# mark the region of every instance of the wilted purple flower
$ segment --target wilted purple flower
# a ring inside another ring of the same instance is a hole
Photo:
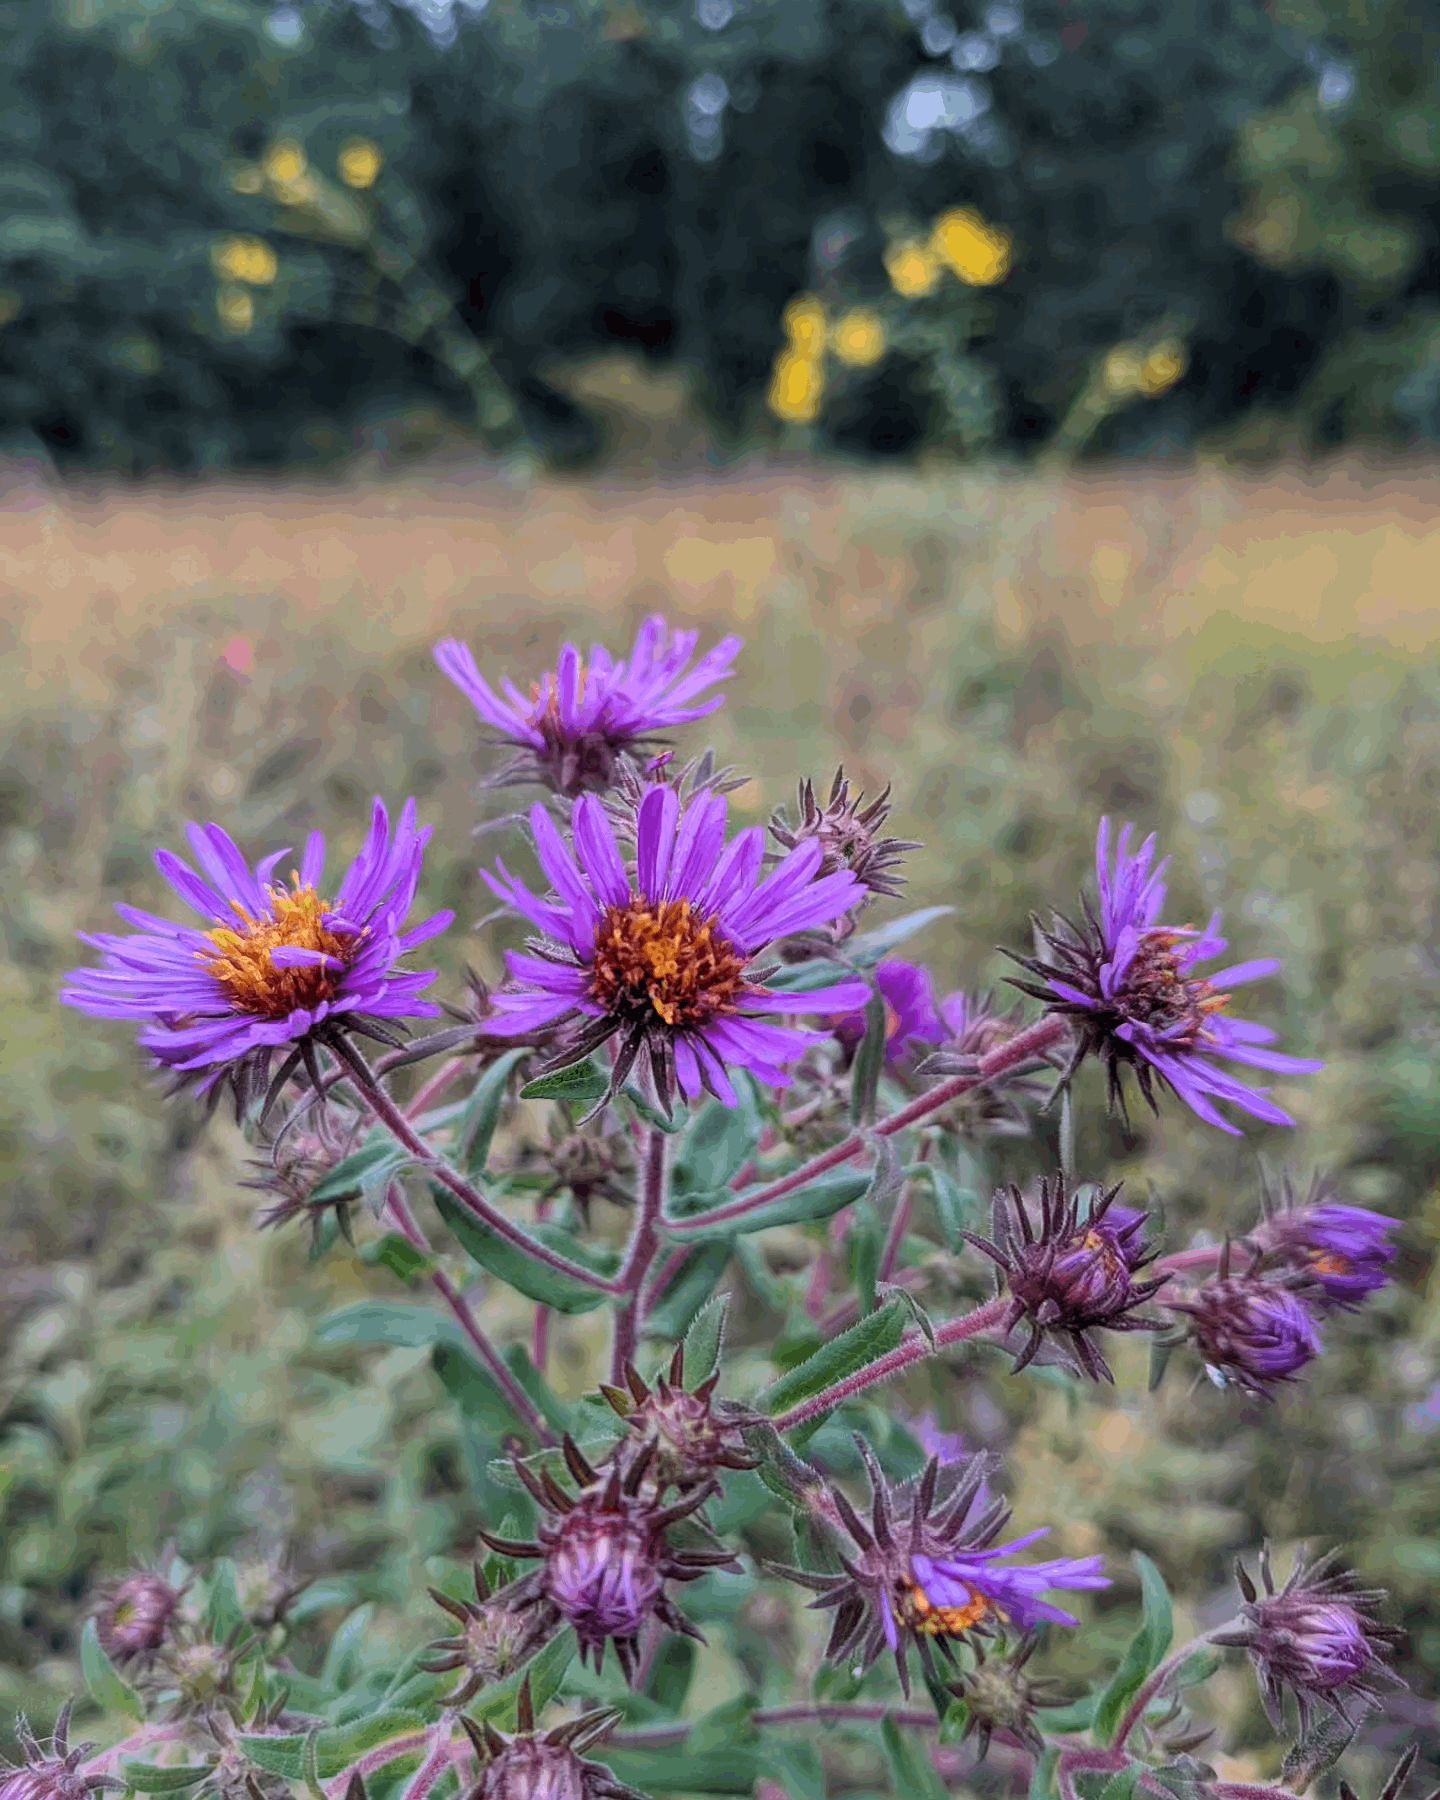
[[[597,1669],[602,1665],[606,1642],[613,1640],[627,1680],[633,1680],[638,1658],[638,1632],[652,1615],[672,1630],[704,1641],[702,1635],[671,1602],[663,1589],[666,1580],[692,1581],[711,1568],[735,1563],[729,1551],[677,1551],[666,1542],[669,1527],[698,1510],[713,1493],[713,1482],[666,1506],[644,1485],[656,1450],[652,1442],[629,1456],[617,1455],[604,1475],[593,1469],[568,1435],[562,1440],[565,1463],[581,1492],[569,1496],[546,1468],[538,1478],[517,1460],[515,1471],[544,1512],[535,1543],[513,1542],[480,1530],[481,1539],[501,1556],[541,1559],[540,1569],[503,1591],[512,1610],[535,1605],[574,1626],[582,1660],[592,1655]]]
[[[444,639],[433,651],[441,670],[457,685],[501,739],[521,752],[495,779],[498,786],[538,780],[569,796],[610,787],[618,757],[669,729],[709,715],[723,703],[723,695],[700,698],[717,683],[730,677],[742,639],[728,636],[690,668],[699,633],[669,630],[659,614],[644,622],[627,659],[616,663],[602,647],[594,645],[587,663],[572,644],[563,645],[556,671],[545,674],[526,697],[507,679],[500,698],[481,675],[471,649],[458,639]]]
[[[1096,1379],[1114,1380],[1107,1362],[1090,1334],[1097,1329],[1127,1331],[1163,1329],[1164,1321],[1136,1316],[1134,1310],[1152,1298],[1169,1277],[1137,1281],[1137,1273],[1155,1257],[1144,1236],[1145,1213],[1113,1206],[1120,1186],[1088,1200],[1082,1217],[1078,1198],[1067,1193],[1064,1175],[1040,1182],[1037,1210],[1016,1186],[996,1193],[993,1208],[993,1241],[965,1231],[962,1235],[997,1264],[1011,1300],[999,1327],[1007,1333],[1024,1323],[1031,1335],[1013,1365],[1017,1371],[1033,1360],[1046,1338],[1063,1337],[1074,1356],[1070,1364]]]
[[[541,1734],[536,1732],[529,1676],[522,1682],[517,1707],[517,1733],[509,1737],[488,1721],[478,1723],[463,1715],[460,1720],[480,1759],[480,1782],[468,1794],[468,1800],[646,1800],[636,1790],[620,1782],[605,1766],[584,1760],[580,1753],[605,1736],[613,1727],[620,1714],[608,1709],[595,1710]]]
[[[932,1644],[953,1661],[949,1640],[970,1635],[991,1636],[1006,1625],[1023,1632],[1044,1620],[1073,1625],[1077,1620],[1042,1597],[1052,1589],[1086,1590],[1108,1586],[1099,1556],[1024,1565],[1003,1561],[1048,1533],[1045,1527],[1004,1546],[991,1547],[1011,1514],[1002,1500],[983,1505],[980,1492],[996,1463],[984,1453],[945,1468],[933,1457],[917,1481],[898,1488],[887,1481],[864,1440],[856,1439],[873,1491],[868,1525],[839,1488],[832,1488],[820,1499],[834,1529],[841,1526],[859,1548],[856,1555],[839,1555],[844,1574],[824,1575],[784,1567],[778,1572],[819,1594],[812,1607],[836,1610],[835,1622],[825,1655],[832,1660],[852,1653],[865,1668],[888,1646],[894,1657],[903,1691],[909,1694],[908,1650],[912,1642],[933,1674]],[[857,1651],[849,1649],[864,1632]]]
[[[1146,1102],[1157,1111],[1153,1084],[1158,1077],[1204,1120],[1236,1136],[1239,1131],[1216,1110],[1216,1102],[1232,1104],[1264,1122],[1290,1126],[1295,1122],[1268,1098],[1215,1065],[1216,1057],[1283,1074],[1312,1073],[1324,1065],[1264,1048],[1276,1037],[1270,1029],[1226,1015],[1233,988],[1279,971],[1274,959],[1235,963],[1205,978],[1194,967],[1223,953],[1227,941],[1217,935],[1218,912],[1204,931],[1160,924],[1168,858],[1152,868],[1156,840],[1153,835],[1132,855],[1129,825],[1122,830],[1112,858],[1108,819],[1101,819],[1096,850],[1100,903],[1098,920],[1085,900],[1083,927],[1056,913],[1048,929],[1035,920],[1037,955],[1013,958],[1038,979],[1013,983],[1072,1021],[1077,1037],[1062,1086],[1090,1054],[1105,1063],[1110,1106],[1125,1111],[1120,1071],[1129,1067]]]
[[[1297,1201],[1288,1175],[1282,1175],[1278,1207],[1266,1191],[1265,1217],[1258,1235],[1267,1252],[1276,1252],[1293,1266],[1309,1273],[1330,1305],[1351,1310],[1386,1283],[1397,1250],[1386,1240],[1396,1221],[1379,1214],[1335,1200],[1329,1178],[1316,1174],[1306,1199]]]
[[[0,1760],[0,1800],[82,1800],[85,1795],[103,1789],[126,1789],[127,1783],[115,1777],[83,1774],[78,1766],[96,1749],[92,1742],[69,1747],[68,1732],[73,1702],[67,1701],[57,1717],[51,1741],[51,1754],[46,1755],[23,1714],[17,1714],[15,1732],[24,1760],[18,1767]]]
[[[1368,1710],[1382,1701],[1376,1684],[1405,1685],[1381,1659],[1404,1640],[1404,1632],[1383,1625],[1369,1615],[1385,1591],[1360,1589],[1353,1573],[1333,1571],[1338,1549],[1306,1566],[1303,1546],[1282,1589],[1275,1590],[1267,1545],[1261,1552],[1260,1569],[1265,1592],[1262,1598],[1240,1562],[1234,1568],[1244,1599],[1241,1629],[1211,1637],[1216,1644],[1246,1648],[1254,1664],[1267,1716],[1277,1731],[1284,1731],[1283,1690],[1289,1688],[1297,1699],[1302,1734],[1309,1732],[1311,1706],[1321,1702],[1354,1725],[1345,1702],[1359,1699]]]
[[[184,1592],[151,1570],[139,1570],[101,1588],[95,1617],[97,1637],[107,1656],[116,1663],[151,1660],[168,1639],[170,1624]]]
[[[640,805],[634,867],[623,861],[612,825],[593,795],[577,799],[572,816],[573,853],[542,806],[529,815],[537,854],[557,898],[539,898],[498,864],[498,876],[484,875],[494,892],[547,934],[528,954],[509,952],[508,965],[518,985],[494,995],[495,1035],[573,1025],[550,1067],[580,1059],[614,1036],[620,1040],[611,1074],[611,1092],[619,1090],[642,1051],[664,1105],[677,1085],[688,1099],[706,1089],[728,1106],[738,1103],[726,1066],[744,1066],[770,1085],[789,1085],[784,1067],[824,1034],[762,1022],[763,1013],[824,1014],[865,1004],[869,987],[854,980],[804,994],[772,991],[749,965],[766,943],[833,918],[857,897],[857,882],[848,872],[819,877],[820,847],[806,842],[761,881],[763,832],[756,826],[724,844],[727,803],[723,795],[702,792],[684,809],[672,788],[652,787]]]
[[[778,808],[769,822],[772,835],[784,848],[793,850],[806,841],[817,841],[823,849],[822,874],[848,871],[857,877],[864,891],[862,898],[900,895],[902,882],[895,868],[907,852],[922,848],[919,843],[879,835],[890,811],[889,786],[867,807],[862,807],[863,795],[852,796],[842,768],[837,769],[827,803],[818,803],[811,779],[802,780],[797,791],[797,818],[793,822]]]
[[[82,937],[102,952],[102,967],[71,970],[59,997],[94,1016],[145,1020],[139,1039],[160,1064],[206,1093],[228,1078],[241,1106],[264,1085],[273,1053],[285,1052],[287,1071],[299,1066],[318,1035],[348,1030],[398,1043],[378,1021],[437,1015],[439,1008],[418,998],[435,973],[400,970],[397,960],[446,928],[455,915],[443,911],[406,932],[401,929],[413,903],[430,828],[416,829],[414,800],[407,801],[392,838],[386,807],[376,798],[368,837],[329,901],[319,897],[326,849],[322,834],[312,833],[288,889],[272,882],[272,872],[289,850],[274,851],[252,870],[228,835],[216,825],[186,827],[202,876],[167,850],[157,850],[154,860],[178,895],[210,922],[204,930],[183,927],[122,904],[116,909],[140,934]]]
[[[1190,1334],[1212,1378],[1220,1386],[1233,1385],[1257,1397],[1265,1397],[1276,1384],[1293,1379],[1323,1348],[1319,1331],[1304,1295],[1294,1283],[1303,1284],[1303,1278],[1267,1277],[1259,1271],[1259,1258],[1245,1274],[1230,1275],[1228,1243],[1222,1255],[1219,1279],[1204,1284],[1187,1299],[1167,1298],[1167,1307],[1189,1316]]]
[[[909,1062],[924,1046],[940,1044],[946,1035],[937,1010],[930,975],[923,967],[899,960],[880,962],[873,971],[874,982],[884,1005],[886,1031],[885,1062],[893,1068]],[[847,1049],[854,1051],[863,1039],[866,1023],[864,1012],[850,1012],[837,1019],[834,1034]]]

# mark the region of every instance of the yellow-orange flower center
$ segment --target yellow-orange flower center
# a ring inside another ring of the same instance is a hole
[[[1351,1273],[1352,1266],[1349,1260],[1339,1252],[1315,1252],[1310,1259],[1312,1269],[1319,1273],[1339,1276]]]
[[[1002,1617],[998,1608],[992,1608],[992,1602],[980,1592],[973,1592],[970,1601],[964,1606],[934,1606],[919,1582],[911,1586],[908,1598],[909,1622],[916,1631],[929,1635],[940,1636],[959,1635],[975,1626],[992,1610]]]
[[[1180,966],[1178,948],[1188,940],[1188,934],[1159,928],[1145,932],[1126,975],[1116,1004],[1128,1018],[1139,1018],[1163,1031],[1184,1024],[1191,1042],[1202,1032],[1209,1014],[1228,1006],[1231,994],[1215,990],[1208,980],[1186,978]]]
[[[744,960],[717,930],[718,916],[699,919],[687,898],[651,902],[636,895],[625,905],[607,908],[596,934],[591,995],[605,1010],[639,1017],[651,1012],[667,1025],[681,1027],[703,1025],[720,1012],[730,1010],[745,986]]]
[[[321,921],[333,904],[320,898],[313,886],[301,883],[298,873],[292,873],[292,889],[268,888],[269,915],[253,919],[236,901],[230,902],[240,922],[234,927],[219,927],[204,934],[215,947],[215,954],[198,953],[208,971],[222,984],[235,1010],[269,1018],[281,1018],[300,1008],[309,1009],[334,997],[337,972],[322,965],[276,968],[270,952],[281,947],[315,950],[348,965],[359,941],[327,929]]]

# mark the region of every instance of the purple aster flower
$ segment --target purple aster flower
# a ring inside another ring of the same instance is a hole
[[[563,1620],[575,1628],[582,1662],[589,1656],[599,1670],[607,1642],[613,1641],[627,1680],[633,1680],[638,1661],[638,1634],[652,1615],[671,1630],[704,1641],[703,1636],[674,1605],[664,1590],[667,1580],[692,1581],[714,1567],[735,1565],[730,1551],[676,1550],[666,1539],[670,1527],[700,1509],[716,1489],[712,1480],[666,1506],[646,1483],[657,1450],[653,1440],[632,1453],[623,1438],[603,1472],[596,1472],[567,1434],[562,1444],[566,1465],[580,1492],[571,1497],[547,1469],[537,1479],[517,1458],[514,1471],[543,1511],[535,1542],[513,1542],[480,1530],[481,1539],[501,1556],[540,1559],[541,1568],[502,1591],[511,1611],[538,1606],[547,1629]]]
[[[925,968],[899,960],[880,962],[872,973],[885,1009],[886,1036],[885,1063],[892,1068],[908,1063],[923,1046],[941,1043],[946,1035],[936,1007],[931,978]],[[844,1014],[834,1025],[834,1033],[849,1052],[857,1049],[864,1035],[866,1023],[863,1011]]]
[[[1354,1725],[1346,1701],[1359,1700],[1365,1710],[1381,1703],[1377,1683],[1405,1686],[1381,1659],[1405,1638],[1403,1632],[1385,1626],[1370,1615],[1385,1591],[1360,1589],[1355,1575],[1332,1568],[1340,1552],[1333,1551],[1307,1566],[1302,1545],[1284,1587],[1276,1592],[1267,1545],[1260,1554],[1263,1597],[1238,1559],[1234,1570],[1244,1598],[1239,1629],[1213,1635],[1212,1643],[1247,1648],[1256,1671],[1267,1716],[1277,1731],[1284,1731],[1283,1694],[1287,1687],[1297,1698],[1302,1735],[1309,1732],[1311,1709],[1318,1701]]]
[[[1386,1216],[1334,1200],[1330,1178],[1317,1174],[1304,1201],[1297,1201],[1288,1175],[1282,1175],[1278,1206],[1267,1191],[1264,1198],[1265,1217],[1257,1237],[1268,1252],[1277,1253],[1293,1267],[1308,1272],[1330,1306],[1354,1310],[1371,1293],[1385,1285],[1396,1250],[1386,1239],[1397,1223]]]
[[[216,825],[186,827],[201,875],[168,850],[156,850],[155,861],[176,892],[209,922],[203,930],[181,926],[123,904],[116,909],[140,934],[81,936],[102,953],[102,967],[71,970],[59,997],[93,1016],[144,1020],[139,1040],[161,1066],[216,1097],[223,1079],[231,1081],[239,1108],[264,1085],[273,1052],[288,1056],[275,1087],[304,1061],[310,1069],[316,1039],[344,1029],[399,1043],[378,1021],[437,1015],[440,1008],[417,998],[435,974],[397,969],[399,958],[445,929],[455,915],[441,912],[406,932],[401,928],[415,898],[429,827],[417,831],[414,800],[407,801],[392,837],[386,807],[376,798],[368,837],[329,901],[320,897],[325,855],[324,836],[313,832],[288,889],[270,878],[288,849],[271,853],[252,870],[228,835]]]
[[[1022,1633],[1045,1621],[1074,1625],[1078,1620],[1043,1597],[1052,1590],[1085,1590],[1109,1586],[1100,1558],[1060,1559],[1026,1565],[1006,1560],[1047,1534],[1045,1527],[1001,1547],[993,1544],[1011,1515],[1003,1501],[986,1502],[983,1488],[996,1463],[983,1453],[958,1464],[943,1465],[933,1457],[917,1481],[899,1486],[888,1483],[864,1440],[856,1439],[872,1488],[868,1519],[863,1519],[838,1487],[820,1493],[820,1509],[838,1543],[842,1528],[857,1548],[840,1552],[843,1574],[827,1575],[787,1568],[776,1571],[817,1593],[812,1607],[836,1611],[826,1659],[856,1659],[866,1667],[887,1647],[893,1655],[903,1690],[909,1694],[908,1648],[913,1644],[933,1676],[932,1646],[953,1661],[951,1639],[992,1636],[1008,1626]]]
[[[1231,1275],[1228,1241],[1221,1255],[1218,1279],[1202,1286],[1186,1299],[1166,1298],[1169,1308],[1189,1316],[1190,1334],[1213,1380],[1220,1386],[1235,1386],[1257,1397],[1267,1397],[1274,1385],[1291,1380],[1324,1349],[1319,1331],[1302,1289],[1308,1285],[1305,1276],[1264,1276],[1258,1256],[1245,1274]]]
[[[669,630],[658,614],[642,625],[628,659],[616,663],[602,647],[594,645],[587,663],[572,644],[563,645],[556,671],[548,672],[526,697],[508,680],[502,681],[503,699],[482,677],[470,648],[458,639],[444,639],[433,651],[441,670],[458,686],[500,738],[520,752],[496,777],[496,786],[539,780],[569,797],[610,787],[618,758],[670,728],[705,717],[723,704],[723,694],[702,698],[715,684],[730,677],[742,639],[728,636],[691,667],[699,633]]]
[[[1077,1035],[1061,1084],[1067,1083],[1086,1056],[1096,1055],[1106,1066],[1110,1108],[1125,1111],[1120,1071],[1128,1067],[1152,1111],[1156,1078],[1204,1120],[1234,1135],[1239,1131],[1216,1110],[1216,1103],[1231,1104],[1265,1122],[1289,1126],[1295,1122],[1266,1096],[1216,1065],[1217,1058],[1283,1074],[1313,1073],[1324,1064],[1297,1058],[1267,1048],[1276,1035],[1266,1027],[1227,1016],[1233,988],[1279,971],[1279,961],[1267,959],[1233,964],[1206,977],[1196,973],[1196,965],[1221,955],[1227,942],[1217,934],[1218,912],[1204,931],[1160,924],[1168,858],[1152,867],[1156,840],[1152,834],[1135,854],[1129,850],[1131,827],[1123,828],[1112,858],[1109,819],[1101,819],[1096,850],[1100,911],[1098,919],[1085,900],[1083,927],[1056,913],[1048,929],[1035,921],[1038,953],[1032,959],[1010,955],[1039,980],[1012,983],[1072,1020]]]
[[[84,1800],[87,1795],[101,1789],[124,1789],[128,1784],[116,1777],[84,1774],[80,1766],[95,1748],[93,1743],[84,1743],[71,1747],[67,1738],[73,1702],[67,1700],[56,1719],[49,1756],[45,1754],[23,1714],[17,1714],[15,1732],[24,1760],[18,1767],[0,1759],[0,1800]]]
[[[576,800],[572,817],[573,855],[544,807],[536,805],[529,816],[537,853],[556,897],[540,899],[498,864],[498,876],[484,875],[494,892],[547,934],[529,950],[506,957],[517,987],[495,994],[493,1034],[520,1035],[551,1026],[570,1028],[549,1067],[573,1062],[616,1035],[620,1040],[611,1075],[611,1092],[618,1091],[642,1051],[664,1105],[676,1086],[689,1099],[706,1089],[727,1105],[737,1104],[726,1066],[745,1067],[769,1085],[789,1085],[784,1067],[826,1034],[764,1022],[762,1014],[824,1014],[865,1004],[869,986],[855,979],[807,994],[772,991],[749,965],[766,943],[833,918],[856,898],[859,886],[848,871],[817,877],[822,851],[812,840],[789,855],[762,880],[763,830],[751,827],[725,845],[726,798],[703,792],[683,808],[673,788],[658,785],[639,806],[634,863],[623,860],[612,824],[593,795]]]
[[[998,1265],[1002,1287],[1011,1297],[1000,1328],[1008,1332],[1023,1324],[1030,1333],[1012,1368],[1017,1372],[1033,1360],[1045,1341],[1063,1340],[1067,1365],[1097,1380],[1114,1380],[1108,1364],[1091,1334],[1098,1328],[1123,1332],[1163,1329],[1164,1321],[1136,1315],[1135,1309],[1151,1299],[1170,1277],[1139,1280],[1136,1275],[1156,1254],[1145,1242],[1145,1213],[1114,1206],[1119,1186],[1088,1200],[1082,1217],[1079,1200],[1067,1193],[1064,1175],[1040,1183],[1037,1204],[1028,1201],[1017,1186],[997,1192],[992,1206],[993,1241],[965,1231],[962,1235]]]

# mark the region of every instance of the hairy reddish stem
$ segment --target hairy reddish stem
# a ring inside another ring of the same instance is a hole
[[[623,1382],[626,1365],[634,1360],[642,1318],[642,1287],[660,1245],[659,1222],[665,1197],[668,1137],[657,1128],[651,1128],[645,1151],[635,1224],[616,1286],[626,1298],[616,1310],[613,1330],[610,1381],[617,1386]]]
[[[936,1328],[934,1348],[924,1333],[917,1330],[885,1355],[770,1421],[778,1432],[790,1430],[817,1417],[871,1386],[892,1376],[910,1365],[953,1345],[981,1334],[997,1324],[1009,1303],[1007,1296],[998,1296],[971,1312]]]
[[[1244,1624],[1240,1618],[1232,1618],[1208,1632],[1198,1636],[1183,1645],[1164,1660],[1139,1689],[1122,1718],[1112,1743],[1112,1750],[1121,1751],[1150,1704],[1188,1659],[1209,1645],[1214,1636],[1227,1634],[1240,1628]]]
[[[681,1238],[745,1216],[802,1187],[810,1181],[858,1155],[865,1147],[867,1135],[892,1136],[949,1103],[1044,1055],[1067,1035],[1069,1027],[1062,1017],[1047,1015],[980,1060],[977,1074],[953,1076],[870,1129],[871,1133],[854,1133],[785,1176],[760,1189],[689,1219],[665,1218],[665,1228],[672,1237]]]

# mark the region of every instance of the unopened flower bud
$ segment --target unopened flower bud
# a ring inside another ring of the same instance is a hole
[[[1323,1349],[1318,1327],[1305,1299],[1282,1281],[1248,1273],[1205,1284],[1189,1299],[1167,1301],[1173,1309],[1189,1314],[1191,1337],[1217,1385],[1232,1385],[1261,1398],[1276,1384],[1291,1380]]]
[[[517,1710],[518,1733],[508,1737],[488,1722],[478,1724],[464,1716],[460,1721],[480,1757],[480,1779],[467,1800],[646,1800],[638,1792],[617,1780],[605,1766],[586,1761],[580,1753],[609,1732],[618,1715],[608,1711],[595,1711],[541,1735],[535,1731],[532,1699],[528,1676],[521,1688]]]
[[[153,1572],[139,1570],[104,1589],[100,1605],[95,1617],[97,1637],[107,1656],[115,1663],[150,1661],[167,1641],[171,1622],[183,1592]]]
[[[889,786],[870,805],[862,808],[863,795],[852,796],[842,767],[836,772],[828,800],[822,805],[816,798],[813,782],[807,778],[797,789],[797,816],[793,823],[783,811],[776,811],[770,822],[770,832],[777,842],[790,851],[811,838],[819,842],[823,852],[819,875],[850,871],[872,896],[899,896],[903,884],[897,868],[906,853],[921,847],[918,843],[879,835],[890,812]]]
[[[742,1428],[747,1416],[744,1409],[713,1400],[719,1372],[714,1373],[692,1392],[683,1387],[683,1346],[676,1347],[667,1378],[659,1378],[652,1389],[628,1363],[625,1370],[628,1391],[607,1386],[601,1389],[613,1410],[625,1419],[638,1449],[649,1445],[654,1451],[647,1478],[658,1495],[672,1485],[685,1493],[712,1480],[719,1469],[746,1470],[756,1467],[759,1459],[745,1447]]]

